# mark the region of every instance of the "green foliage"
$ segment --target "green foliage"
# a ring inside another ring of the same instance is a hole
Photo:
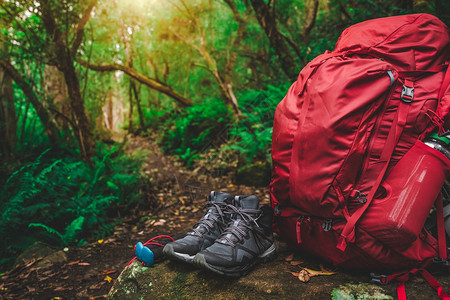
[[[161,143],[162,147],[168,152],[177,155],[189,165],[194,159],[198,158],[198,154],[209,147],[214,141],[220,139],[231,120],[231,112],[223,103],[220,99],[209,98],[198,104],[191,107],[187,108],[182,112],[173,116],[166,122],[166,126],[170,129],[164,131]]]
[[[252,90],[242,93],[239,97],[243,112],[243,118],[234,126],[230,132],[234,138],[229,141],[229,146],[225,149],[233,149],[239,151],[249,165],[254,160],[259,161],[270,160],[270,153],[272,134],[273,119],[276,106],[283,98],[289,88],[289,84],[284,84],[279,86],[268,86],[263,90]]]
[[[80,160],[71,151],[60,149],[47,149],[33,161],[25,165],[10,175],[5,184],[0,191],[4,200],[0,206],[0,239],[3,241],[0,246],[0,253],[2,257],[12,257],[35,241],[40,240],[60,246],[74,244],[86,239],[103,236],[110,233],[116,217],[118,209],[134,204],[141,199],[138,192],[144,182],[140,169],[144,154],[137,154],[133,157],[125,155],[123,147],[119,145],[108,146],[99,142],[97,146],[97,155],[93,158],[91,166]]]

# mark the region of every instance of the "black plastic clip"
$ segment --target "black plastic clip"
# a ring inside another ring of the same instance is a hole
[[[330,219],[325,219],[322,225],[323,230],[326,232],[330,231],[332,228],[332,221],[334,220]]]
[[[450,130],[445,131],[443,134],[439,135],[442,137],[445,137],[449,139],[450,139]]]
[[[275,205],[274,209],[274,213],[276,216],[280,216],[281,214],[281,209],[279,205]]]
[[[403,84],[401,95],[401,100],[406,103],[410,103],[413,102],[414,96],[414,87],[408,87],[404,85]]]
[[[438,264],[442,264],[444,266],[448,267],[450,266],[450,262],[448,260],[438,257],[433,258],[433,263]]]
[[[354,198],[358,200],[359,203],[363,204],[367,202],[367,197],[368,195],[358,190],[355,190],[356,194],[356,196]]]
[[[379,275],[374,273],[370,273],[371,279],[370,283],[377,283],[375,284],[385,285],[389,283],[388,277],[385,275]]]

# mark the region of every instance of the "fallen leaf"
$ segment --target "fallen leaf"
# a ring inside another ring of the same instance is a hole
[[[89,297],[89,300],[101,299],[99,298],[104,299],[108,296],[106,295],[100,295],[98,296],[93,296]]]
[[[290,265],[295,266],[300,265],[304,262],[300,261],[292,261],[294,260],[290,261]]]
[[[77,261],[73,261],[68,263],[67,265],[70,265],[68,266],[78,264],[80,262],[78,259]]]
[[[321,271],[326,272],[334,272],[330,270],[329,270],[325,268],[324,268],[322,264],[318,265],[320,266]]]
[[[96,290],[101,289],[101,285],[94,285],[96,284],[92,285],[88,288],[91,289]]]
[[[111,283],[112,279],[110,276],[107,276],[103,279],[109,283]]]
[[[79,263],[78,264],[78,265],[83,266],[89,266],[90,264],[91,263],[81,262]]]
[[[289,262],[293,260],[294,256],[294,253],[293,253],[289,255],[285,258],[285,261]]]
[[[306,268],[303,268],[303,270],[304,270],[310,274],[312,276],[327,275],[331,275],[336,274],[335,272],[327,271],[318,271]]]
[[[287,271],[287,272],[292,274],[293,276],[298,277],[299,275],[299,273]]]
[[[27,286],[28,292],[30,292],[31,293],[36,291],[36,289],[32,287]]]
[[[107,275],[112,274],[118,272],[115,270],[104,270],[102,273],[102,275]]]
[[[103,239],[99,239],[98,242],[100,244],[101,244],[105,241]]]
[[[58,287],[53,290],[53,291],[57,292],[58,291],[65,291],[70,290],[73,288],[71,287]]]
[[[159,226],[164,225],[167,221],[164,219],[159,219],[158,221],[153,224],[153,226]]]

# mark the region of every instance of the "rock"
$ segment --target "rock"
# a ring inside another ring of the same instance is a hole
[[[47,268],[53,265],[58,263],[62,263],[67,261],[67,257],[66,253],[62,250],[58,250],[60,251],[53,252],[52,254],[46,256],[41,260],[40,260],[36,263],[36,267],[45,268]]]
[[[340,288],[333,289],[332,293],[332,300],[353,300],[357,299],[374,300],[392,300],[393,298],[392,296],[384,294],[384,290],[380,287],[372,284],[362,283],[359,284],[349,283],[338,287]]]
[[[299,266],[291,266],[284,258],[291,253],[284,243],[278,243],[279,255],[274,261],[258,266],[248,275],[237,279],[223,277],[198,269],[194,266],[179,262],[167,260],[152,267],[144,267],[137,261],[124,269],[109,292],[108,299],[246,299],[330,299],[333,293],[339,296],[345,293],[352,296],[353,290],[344,287],[349,282],[357,282],[361,280],[369,280],[368,276],[364,277],[359,274],[338,273],[330,276],[315,276],[307,283],[303,283],[289,272],[293,270],[299,270]],[[395,295],[395,286],[379,286],[367,283],[363,291],[367,291],[369,287],[379,290],[381,294]],[[333,298],[337,299],[367,299],[365,298]],[[392,299],[390,298],[366,298],[370,299]]]
[[[67,261],[67,255],[61,250],[58,251],[46,244],[41,242],[36,242],[33,244],[17,257],[13,269],[17,267],[21,264],[25,264],[32,261],[36,261],[36,267],[46,268],[54,264]]]

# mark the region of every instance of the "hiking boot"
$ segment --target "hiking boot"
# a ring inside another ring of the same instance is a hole
[[[206,207],[207,211],[197,224],[194,225],[193,229],[186,234],[186,236],[171,243],[169,243],[164,247],[163,252],[166,256],[184,261],[190,264],[197,253],[213,244],[223,231],[230,220],[230,213],[225,213],[225,209],[233,200],[232,196],[228,193],[212,191],[210,195],[207,198]]]
[[[276,250],[272,230],[272,224],[273,212],[271,207],[264,205],[259,208],[259,199],[253,195],[247,196],[235,196],[234,206],[230,205],[227,207],[233,212],[232,219],[225,230],[215,242],[214,244],[195,255],[193,263],[200,267],[214,272],[223,275],[231,277],[239,277],[247,274],[257,263],[270,261],[276,256]]]

